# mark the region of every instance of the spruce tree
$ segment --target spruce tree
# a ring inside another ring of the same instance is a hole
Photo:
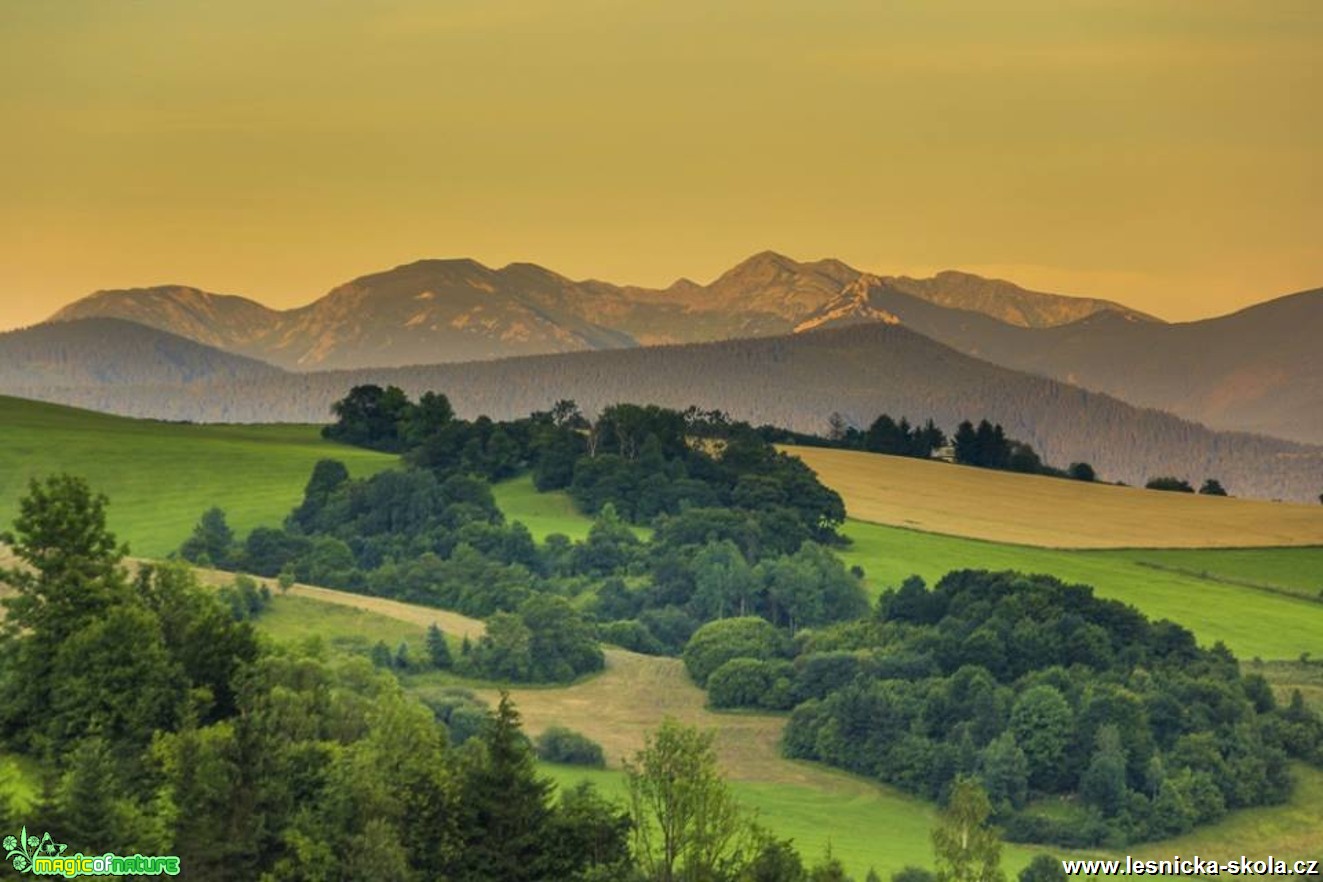
[[[467,767],[463,784],[463,833],[465,844],[456,877],[477,882],[539,882],[546,877],[549,822],[553,814],[548,801],[553,788],[552,782],[537,775],[532,749],[520,728],[520,717],[507,692],[502,692],[496,711],[490,716],[482,738],[483,752]]]
[[[427,632],[426,643],[428,658],[432,666],[439,670],[449,670],[453,665],[453,660],[445,636],[437,624],[433,623],[429,627]]]

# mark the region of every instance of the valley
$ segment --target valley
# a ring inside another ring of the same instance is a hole
[[[1202,643],[1221,641],[1282,689],[1301,687],[1316,701],[1310,668],[1289,663],[1311,648],[1323,622],[1323,606],[1311,585],[1323,566],[1323,546],[1309,544],[1316,521],[1291,519],[1300,507],[1173,495],[1000,473],[890,457],[790,447],[844,496],[850,516],[842,559],[861,568],[873,595],[916,573],[932,581],[950,569],[973,567],[1048,572],[1190,626]],[[931,805],[887,786],[779,755],[784,714],[714,712],[678,661],[608,648],[605,671],[570,685],[509,688],[530,733],[567,724],[602,744],[611,769],[598,772],[559,766],[542,767],[563,786],[590,779],[610,795],[624,792],[618,766],[666,716],[718,731],[717,753],[735,794],[779,835],[793,838],[808,858],[830,849],[859,877],[871,866],[885,874],[928,860],[927,832],[935,818]],[[313,426],[212,427],[146,423],[9,400],[0,438],[9,460],[6,476],[85,464],[113,490],[112,522],[134,549],[148,557],[164,555],[185,538],[202,509],[220,503],[243,528],[278,525],[298,499],[315,460],[339,458],[362,476],[393,465],[395,458],[321,441]],[[452,643],[481,634],[483,623],[457,613],[296,583],[285,593],[275,589],[270,608],[256,620],[260,631],[279,642],[320,642],[335,654],[366,655],[372,643],[407,644],[420,655],[426,626],[439,623]],[[1286,806],[1243,811],[1179,838],[1131,848],[1134,854],[1163,855],[1174,849],[1215,853],[1227,843],[1282,853],[1316,848],[1323,773],[1297,764],[1298,787]],[[563,492],[537,493],[527,475],[496,484],[496,501],[509,520],[524,523],[538,542],[555,532],[581,541],[593,526]],[[435,673],[402,674],[405,689],[421,698],[457,684],[492,702],[496,685]],[[1169,504],[1217,509],[1207,534],[1230,545],[1239,526],[1240,545],[1263,543],[1261,548],[1194,548],[1187,508],[1170,515]],[[11,791],[20,801],[33,798],[31,776],[8,758]],[[1025,865],[1039,849],[1007,845],[1003,864],[1013,871]],[[198,457],[226,466],[208,482],[191,477]],[[1003,507],[988,519],[970,515],[989,501]],[[1264,519],[1273,510],[1288,513],[1281,523]],[[163,508],[156,487],[173,487]],[[206,581],[221,585],[230,577],[211,572]],[[1152,548],[1125,546],[1142,537]]]

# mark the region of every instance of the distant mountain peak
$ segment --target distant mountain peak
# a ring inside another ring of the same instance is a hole
[[[949,312],[980,313],[1014,326],[1045,327],[1071,323],[1101,311],[1148,318],[1120,305],[1028,291],[1011,283],[950,269],[928,279],[866,274],[833,257],[801,262],[774,250],[752,254],[705,285],[682,277],[664,289],[624,287],[596,280],[575,281],[532,262],[515,261],[496,269],[468,257],[429,257],[354,278],[305,306],[278,312],[241,297],[217,295],[182,285],[97,293],[59,312],[56,319],[116,316],[237,353],[304,370],[475,360],[518,355],[763,336],[862,321],[914,324],[920,301]],[[878,296],[884,288],[906,295],[904,302]]]
[[[1160,320],[1116,302],[1094,298],[1076,297],[1030,290],[1005,280],[985,277],[959,270],[943,270],[930,278],[922,279],[902,275],[881,277],[884,283],[906,294],[945,307],[983,313],[1008,324],[1024,327],[1049,327],[1073,323],[1096,313],[1109,311],[1127,315],[1140,320],[1155,322]]]
[[[796,325],[793,329],[794,333],[873,322],[879,322],[890,325],[897,325],[903,322],[894,312],[874,305],[872,301],[872,292],[882,284],[879,277],[869,274],[861,274],[858,278],[847,284],[839,296]]]

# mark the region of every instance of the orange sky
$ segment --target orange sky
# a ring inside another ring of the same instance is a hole
[[[662,285],[682,274],[705,281],[746,255],[769,247],[802,259],[835,256],[866,270],[916,273],[952,267],[1010,278],[1030,287],[1114,298],[1169,319],[1200,317],[1323,283],[1323,245],[1317,208],[1323,200],[1322,16],[1316,0],[831,0],[808,2],[403,0],[232,0],[215,3],[0,0],[0,328],[30,323],[96,288],[180,282],[285,307],[306,303],[348,278],[423,257],[470,256],[492,265],[528,259],[573,276]]]

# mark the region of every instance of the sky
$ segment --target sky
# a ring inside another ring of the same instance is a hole
[[[926,274],[949,267],[1010,279],[1031,288],[1115,299],[1173,321],[1219,314],[1323,283],[1323,118],[1322,9],[1316,0],[724,0],[443,0],[229,0],[219,3],[0,0],[0,329],[30,324],[96,289],[175,283],[247,296],[280,309],[305,304],[354,277],[425,257],[471,257],[493,266],[526,259],[574,277],[663,286],[681,275],[705,282],[748,255],[769,248],[803,260],[832,256],[874,273]]]

